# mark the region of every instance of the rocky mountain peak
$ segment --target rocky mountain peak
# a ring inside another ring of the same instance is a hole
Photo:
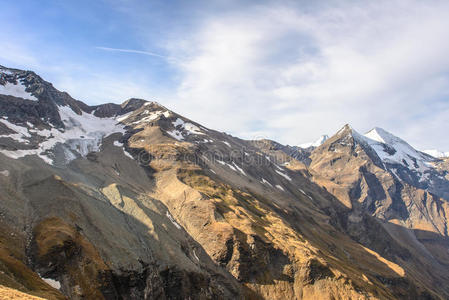
[[[346,124],[338,131],[337,131],[336,135],[352,135],[353,129],[351,125],[347,124]]]
[[[120,105],[123,109],[128,110],[135,110],[143,106],[144,104],[150,102],[143,99],[131,98],[127,100]]]
[[[439,170],[437,166],[437,159],[414,148],[404,140],[398,137],[384,129],[376,127],[362,135],[349,125],[346,125],[320,147],[314,150],[311,154],[311,167],[319,169],[321,173],[323,168],[328,168],[344,157],[346,163],[354,168],[367,167],[370,163],[389,173],[394,179],[408,184],[415,187],[428,190],[440,196],[444,196],[449,195],[449,190],[444,182],[445,181],[446,171]]]
[[[349,147],[354,150],[357,144],[363,144],[363,139],[360,138],[360,134],[348,124],[346,124],[332,136],[324,140],[321,146],[316,151],[321,148],[321,149],[325,149],[328,151],[335,151],[335,146],[344,147]]]
[[[366,143],[370,145],[376,152],[383,162],[389,164],[399,164],[414,168],[423,170],[427,167],[426,163],[434,160],[432,157],[415,149],[404,140],[396,136],[381,128],[376,127],[368,132],[363,137]]]

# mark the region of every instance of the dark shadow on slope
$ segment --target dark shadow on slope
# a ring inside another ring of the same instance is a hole
[[[389,285],[396,296],[405,297],[412,299],[433,299],[439,294],[449,295],[449,290],[445,288],[445,282],[449,282],[449,278],[439,280],[432,268],[422,269],[422,259],[414,259],[414,255],[421,255],[408,248],[407,244],[400,243],[387,232],[383,226],[384,221],[376,219],[368,215],[364,214],[359,222],[353,223],[349,221],[350,210],[344,206],[333,196],[311,182],[311,188],[327,199],[328,203],[318,201],[314,201],[314,205],[331,217],[331,224],[337,231],[347,234],[357,243],[375,251],[385,258],[403,267],[406,272],[405,277],[386,277],[376,274],[376,270],[369,271],[369,267],[366,271],[372,275],[380,285]],[[328,241],[332,240],[328,234],[332,236],[332,232],[325,233],[320,237],[308,229],[315,226],[320,227],[319,223],[315,222],[314,218],[297,211],[297,213],[287,213],[266,199],[264,203],[278,214],[300,233],[313,245],[322,250],[326,257],[337,257],[337,265],[341,263],[350,265],[356,262],[345,262],[345,258],[337,250],[338,242],[333,245]],[[359,251],[363,252],[375,262],[380,260],[359,246]],[[425,232],[431,235],[430,241],[441,240],[443,237],[433,233]],[[439,292],[431,289],[436,286],[442,287]],[[415,274],[406,275],[409,269],[415,271]],[[309,201],[298,193],[298,199]],[[422,287],[416,287],[413,281],[418,282]],[[434,278],[434,282],[426,281],[426,278]],[[416,270],[422,271],[423,275],[417,274]],[[265,199],[260,195],[257,199]],[[312,197],[316,198],[316,194]]]
[[[27,169],[18,182],[23,189],[24,198],[17,198],[17,206],[26,208],[30,215],[18,217],[18,221],[22,222],[31,239],[33,234],[30,230],[42,221],[50,217],[58,217],[65,222],[72,233],[68,235],[59,225],[52,229],[62,244],[51,249],[51,254],[43,260],[38,255],[36,248],[28,248],[29,257],[35,257],[32,266],[44,276],[61,281],[65,295],[74,295],[76,287],[85,291],[87,299],[97,299],[92,290],[101,290],[107,299],[142,299],[145,294],[154,299],[159,298],[157,291],[161,289],[167,299],[183,299],[190,296],[194,299],[204,297],[235,298],[242,294],[251,295],[254,300],[258,297],[237,282],[226,270],[218,268],[201,246],[182,230],[181,243],[174,243],[165,250],[177,252],[181,260],[194,261],[198,270],[192,267],[188,268],[179,263],[155,259],[155,249],[159,244],[162,250],[165,246],[147,234],[149,228],[140,221],[116,208],[102,195],[84,184],[92,179],[94,186],[100,187],[109,181],[106,177],[98,176],[107,166],[98,167],[99,163],[86,160],[75,169],[88,171],[90,179],[86,180],[71,174],[69,170],[55,169],[36,158],[28,157],[26,164],[34,167]],[[150,218],[157,221],[156,231],[158,236],[167,238],[167,232],[176,232],[180,230],[165,216],[144,208]],[[98,274],[91,272],[97,269],[89,251],[78,242],[77,235],[81,236],[99,252],[107,267],[98,269]],[[117,259],[128,262],[132,266],[119,269],[108,264]],[[177,278],[181,281],[175,286],[166,280]],[[155,201],[155,205],[163,211],[167,210],[162,203]],[[202,261],[195,260],[191,252],[193,248]],[[146,179],[147,184],[151,187],[151,179]],[[63,177],[71,178],[71,182],[63,179]]]

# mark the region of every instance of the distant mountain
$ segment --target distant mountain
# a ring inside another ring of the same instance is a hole
[[[321,135],[319,139],[318,139],[314,142],[305,143],[298,146],[298,147],[306,149],[307,148],[313,147],[317,147],[324,143],[329,137],[328,135]]]
[[[423,152],[436,158],[440,158],[449,157],[449,151],[447,152],[440,151],[435,149],[430,149],[432,150],[424,150]]]
[[[0,295],[37,296],[46,299],[449,299],[449,243],[447,226],[449,213],[449,160],[436,158],[417,150],[401,139],[378,127],[363,136],[347,125],[331,137],[324,136],[307,148],[285,145],[269,140],[247,141],[207,128],[172,111],[157,102],[132,98],[120,104],[88,105],[57,89],[33,72],[0,67],[0,246]]]
[[[373,148],[383,163],[394,165],[397,164],[408,168],[413,169],[422,174],[429,166],[427,165],[435,159],[422,152],[416,150],[406,142],[381,128],[376,127],[364,135],[364,139],[360,142],[366,142]]]

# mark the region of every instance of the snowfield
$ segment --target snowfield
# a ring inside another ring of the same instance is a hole
[[[15,84],[8,82],[7,81],[5,85],[0,85],[0,94],[7,95],[34,101],[38,101],[38,99],[30,93],[29,94],[26,90],[26,86],[24,85],[19,81],[17,84]]]
[[[9,137],[19,142],[28,144],[30,142],[27,140],[23,138],[27,137],[31,137],[31,135],[29,132],[28,128],[21,126],[19,126],[9,122],[7,119],[0,119],[0,122],[16,133],[5,135],[5,137]]]
[[[199,127],[193,124],[188,122],[184,122],[182,119],[178,118],[172,123],[175,128],[178,128],[178,126],[188,134],[204,135],[203,134],[205,133],[201,132],[201,131]]]
[[[44,154],[45,151],[52,149],[59,143],[65,146],[64,154],[67,163],[76,158],[75,152],[84,157],[90,152],[95,152],[100,150],[102,139],[107,136],[114,133],[125,133],[124,126],[118,123],[116,118],[100,118],[88,113],[84,112],[80,115],[76,114],[69,106],[58,107],[60,116],[65,126],[65,130],[60,130],[55,128],[33,131],[39,135],[47,139],[40,144],[38,149],[9,151],[10,150],[1,150],[0,152],[10,157],[15,159],[29,155],[37,155],[43,159],[47,164],[53,164],[53,159]],[[12,136],[17,140],[30,136],[27,128],[18,126],[10,123],[5,120],[0,121],[18,133]]]

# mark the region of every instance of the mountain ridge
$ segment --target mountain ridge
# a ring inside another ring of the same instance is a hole
[[[24,83],[26,91],[39,100],[22,99],[12,95],[0,95],[0,222],[5,230],[0,236],[0,284],[33,295],[50,299],[184,299],[309,299],[313,298],[330,299],[443,299],[449,297],[449,277],[445,271],[449,261],[446,217],[449,213],[447,178],[448,167],[444,160],[434,161],[435,165],[419,173],[413,165],[385,159],[392,150],[357,133],[348,125],[317,147],[306,149],[287,146],[269,140],[247,141],[207,128],[154,102],[131,98],[123,103],[89,106],[56,89],[33,73],[19,70],[14,74],[0,74],[0,85]],[[50,287],[48,279],[59,284]]]

